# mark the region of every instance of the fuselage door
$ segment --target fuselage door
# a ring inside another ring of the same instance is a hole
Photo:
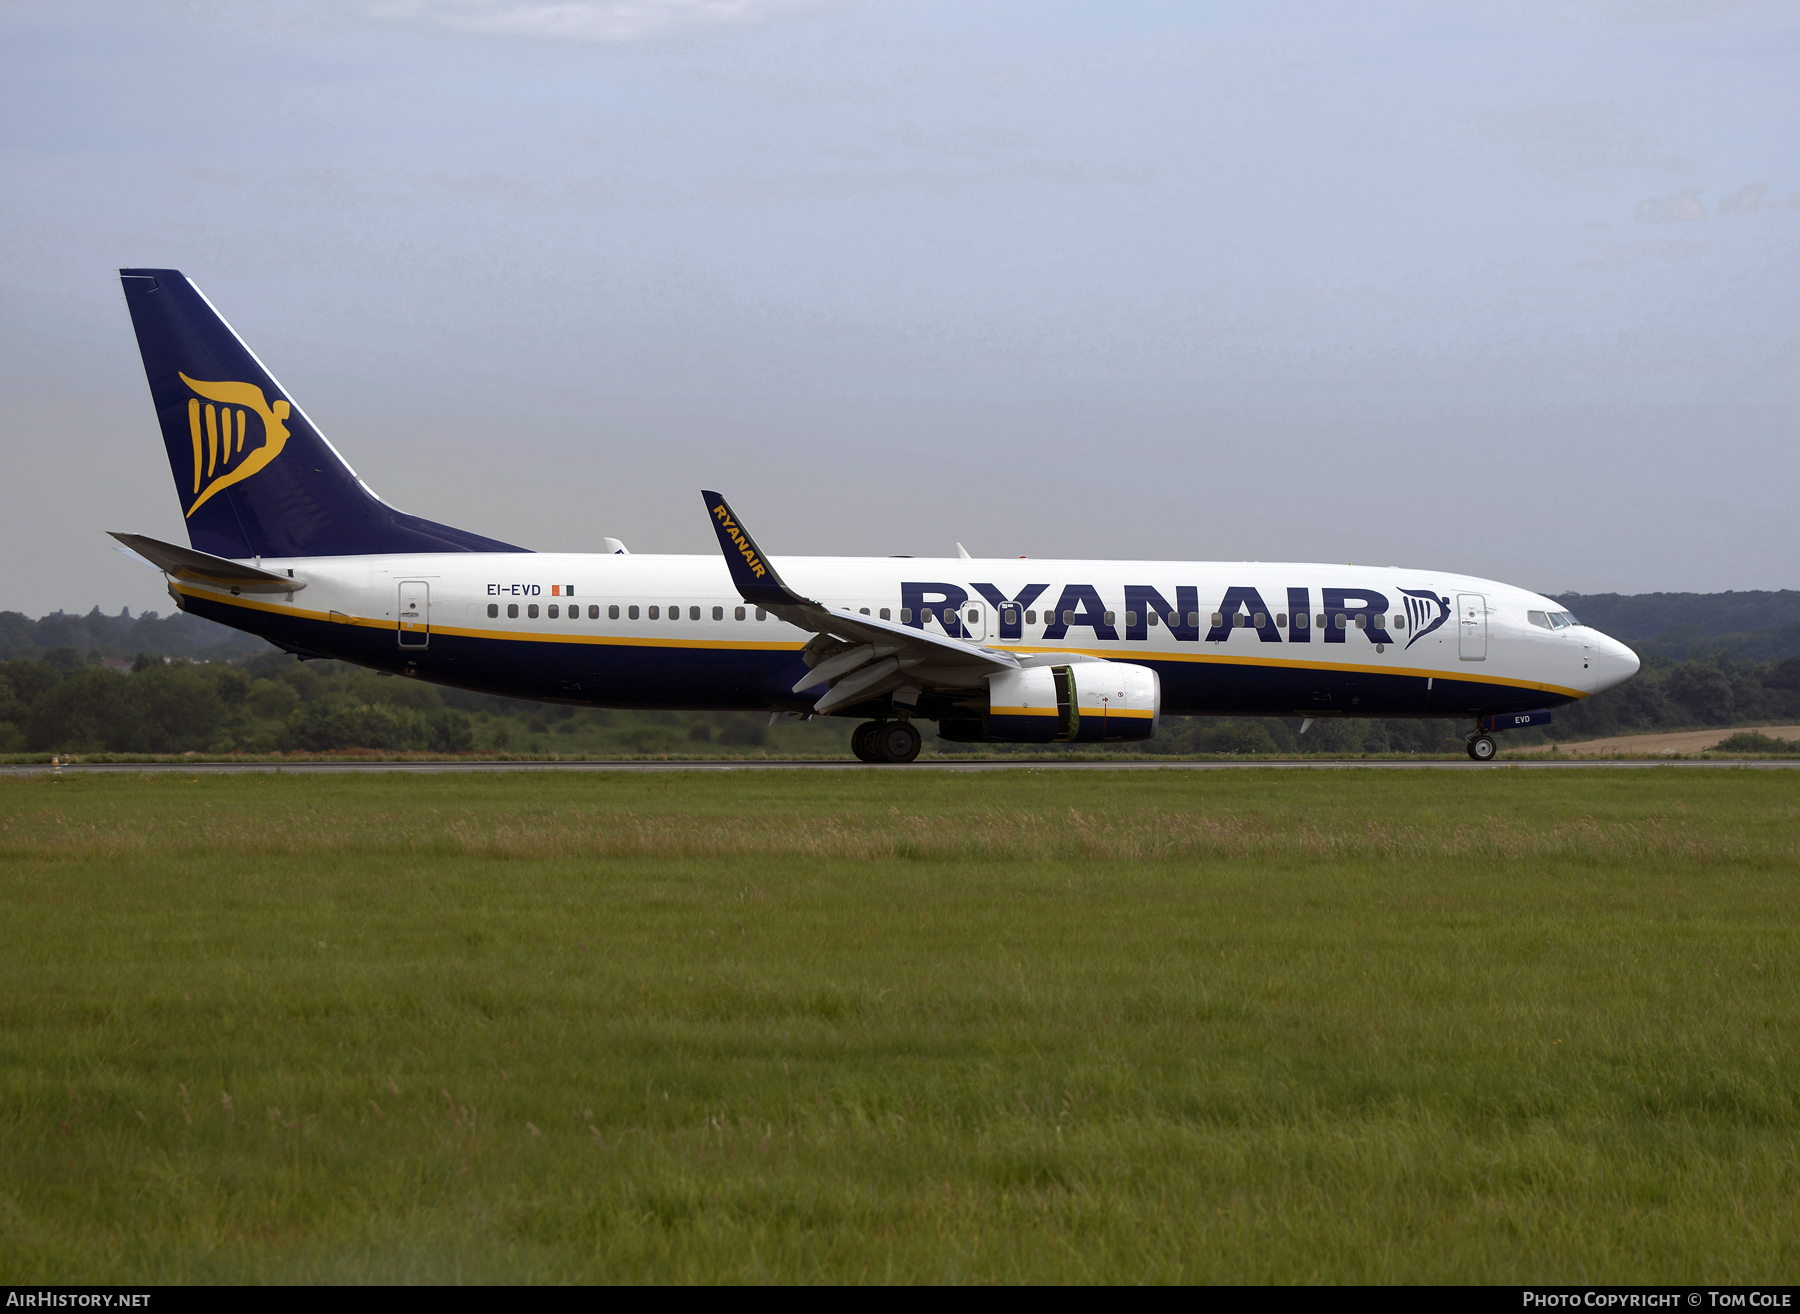
[[[429,584],[423,581],[406,581],[399,584],[398,633],[399,646],[405,648],[424,648],[428,646],[429,634]]]
[[[1457,594],[1459,629],[1459,655],[1462,660],[1485,660],[1487,653],[1487,612],[1484,595],[1468,593]]]

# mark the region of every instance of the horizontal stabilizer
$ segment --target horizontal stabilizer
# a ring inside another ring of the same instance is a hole
[[[193,581],[244,593],[291,593],[306,587],[303,581],[189,548],[181,547],[143,536],[109,531],[112,537],[174,578]]]

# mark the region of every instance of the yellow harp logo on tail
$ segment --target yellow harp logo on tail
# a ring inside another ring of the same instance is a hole
[[[284,422],[291,413],[288,401],[280,399],[268,404],[260,387],[245,383],[199,381],[182,373],[178,376],[199,396],[188,401],[188,415],[193,455],[193,501],[186,511],[188,517],[216,493],[257,473],[281,453],[289,434]],[[253,412],[261,422],[262,440],[259,446],[248,430],[248,418]]]

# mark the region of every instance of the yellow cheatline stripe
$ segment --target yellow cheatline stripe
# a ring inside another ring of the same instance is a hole
[[[1411,676],[1528,689],[1576,699],[1588,697],[1586,692],[1551,684],[1492,676],[1464,671],[1449,671],[1426,668],[1394,667],[1325,662],[1269,657],[1229,656],[1222,654],[1165,652],[1134,652],[1102,649],[1030,648],[1010,646],[999,650],[1020,653],[1076,654],[1117,661],[1163,661],[1344,672],[1360,674]]]
[[[1128,709],[1098,705],[1078,707],[1078,715],[1100,717],[1104,716],[1148,719],[1153,717],[1153,712],[1147,709]],[[991,716],[1057,717],[1062,713],[1055,708],[1006,707],[991,707],[989,711]]]
[[[543,643],[695,649],[771,651],[797,651],[804,646],[804,641],[696,640],[651,638],[501,631],[430,625],[428,633],[463,637]],[[384,629],[397,627],[394,621],[314,610],[191,587],[177,582],[177,591],[186,595],[247,609],[318,621]]]
[[[1176,661],[1433,678],[1546,692],[1577,700],[1589,696],[1585,692],[1556,685],[1462,672],[1449,672],[1424,668],[1396,668],[1272,658],[1196,653],[1136,653],[1089,649],[1009,647],[998,651],[1081,655],[1110,660]],[[523,632],[432,625],[431,632],[462,637],[526,642],[718,650],[800,650],[804,642],[780,641],[695,640]],[[176,584],[177,592],[229,605],[312,620],[384,628],[395,624],[391,621],[323,612]]]

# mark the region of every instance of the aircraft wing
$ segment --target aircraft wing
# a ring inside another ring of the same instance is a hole
[[[192,549],[170,544],[144,536],[108,531],[112,537],[172,577],[246,593],[292,593],[306,587],[303,581]]]
[[[795,693],[821,686],[830,688],[815,704],[815,713],[823,714],[891,692],[935,688],[977,688],[991,674],[1018,669],[1019,663],[1005,652],[926,633],[923,629],[840,610],[834,611],[789,589],[722,496],[714,491],[702,491],[734,583],[743,599],[816,636],[801,653],[811,670],[794,688]]]

